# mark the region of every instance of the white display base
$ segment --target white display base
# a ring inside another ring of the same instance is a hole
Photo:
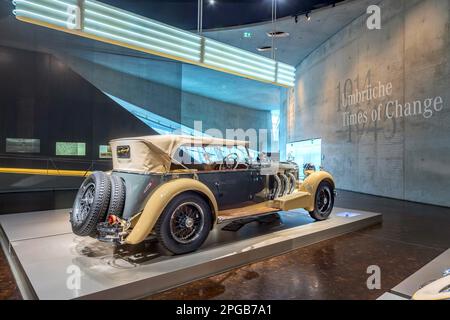
[[[322,222],[314,222],[304,210],[285,212],[253,220],[235,232],[221,230],[226,225],[219,225],[211,233],[208,239],[200,250],[191,254],[180,256],[163,256],[158,252],[156,244],[151,241],[139,246],[118,249],[109,244],[102,243],[90,238],[80,238],[71,233],[68,210],[60,210],[26,213],[0,216],[1,234],[2,245],[10,263],[22,295],[26,299],[137,299],[202,278],[210,276],[244,265],[364,228],[382,222],[382,214],[335,208],[330,219]],[[77,273],[81,274],[78,288],[77,286]]]
[[[442,277],[445,270],[450,269],[450,249],[443,253],[412,275],[403,281],[387,293],[381,296],[378,300],[393,300],[389,297],[394,296],[401,297],[406,300],[410,300],[415,293],[422,287],[427,284]]]

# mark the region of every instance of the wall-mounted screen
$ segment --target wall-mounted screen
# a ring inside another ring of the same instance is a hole
[[[112,155],[111,146],[107,145],[100,145],[99,148],[99,158],[102,159],[111,159],[112,157]]]
[[[6,153],[40,153],[40,140],[38,139],[33,139],[11,138],[7,138],[6,141]]]
[[[86,156],[86,143],[72,142],[56,142],[56,155],[59,156]]]

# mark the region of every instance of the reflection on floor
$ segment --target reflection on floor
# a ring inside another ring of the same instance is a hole
[[[384,213],[383,225],[373,227],[291,252],[281,256],[242,267],[220,275],[197,281],[187,285],[149,297],[149,299],[375,299],[396,285],[450,247],[450,235],[447,230],[450,220],[450,209],[404,202],[340,191],[337,201],[337,206]],[[0,299],[16,299],[20,298],[4,256],[0,253]],[[380,266],[382,274],[382,290],[368,290],[366,285],[367,269],[371,264]],[[152,257],[131,256],[135,259],[151,259]]]
[[[215,226],[200,249],[184,256],[167,255],[163,250],[158,250],[157,242],[149,241],[136,247],[127,245],[118,247],[108,243],[103,243],[89,237],[77,237],[72,232],[67,209],[32,212],[0,216],[2,248],[9,248],[8,258],[16,277],[21,292],[24,298],[51,299],[129,299],[145,297],[198,279],[202,279],[286,252],[332,238],[373,225],[382,223],[382,216],[377,213],[352,210],[355,214],[348,216],[349,209],[335,207],[329,220],[316,223],[304,210],[282,212],[263,217],[241,220],[235,223],[233,230],[223,230],[223,225]],[[81,274],[79,287],[67,286],[68,273],[73,270],[79,270]]]
[[[450,247],[450,234],[447,229],[450,224],[450,209],[340,191],[337,201],[337,206],[360,210],[365,210],[383,213],[383,224],[300,249],[274,258],[256,263],[216,276],[201,280],[147,298],[149,299],[376,299],[384,292],[388,291]],[[368,276],[366,267],[377,264],[381,269],[381,290],[369,290],[366,284]]]

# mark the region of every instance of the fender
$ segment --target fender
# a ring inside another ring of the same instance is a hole
[[[130,244],[137,244],[143,241],[152,231],[155,225],[165,208],[175,197],[184,192],[196,192],[200,194],[208,200],[214,216],[214,221],[217,221],[218,206],[215,197],[208,187],[198,180],[186,178],[180,178],[164,183],[155,190],[148,200],[139,218],[131,232],[125,240],[125,243]]]
[[[330,183],[335,189],[335,184],[334,179],[331,174],[325,171],[317,171],[319,172],[314,172],[309,175],[303,182],[299,187],[299,191],[310,193],[312,197],[308,197],[307,202],[307,206],[304,207],[308,211],[313,211],[315,206],[315,196],[318,188],[321,182],[326,181]]]

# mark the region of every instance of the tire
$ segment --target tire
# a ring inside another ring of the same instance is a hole
[[[323,221],[328,219],[333,209],[334,205],[334,188],[330,183],[326,181],[322,181],[317,189],[315,197],[314,207],[314,211],[309,212],[310,216],[317,221]]]
[[[107,212],[107,215],[114,215],[120,217],[122,216],[125,202],[126,193],[126,189],[124,181],[120,177],[115,175],[110,175],[111,187],[111,193],[109,205]]]
[[[110,178],[103,172],[94,172],[88,177],[84,181],[77,194],[70,216],[70,220],[73,232],[79,236],[90,236],[95,237],[97,233],[97,224],[105,220],[110,198],[111,188]]]
[[[163,248],[176,255],[183,254],[195,251],[204,243],[212,227],[213,222],[211,209],[208,203],[199,195],[191,192],[186,192],[176,197],[167,205],[156,224],[155,231],[158,241]]]

